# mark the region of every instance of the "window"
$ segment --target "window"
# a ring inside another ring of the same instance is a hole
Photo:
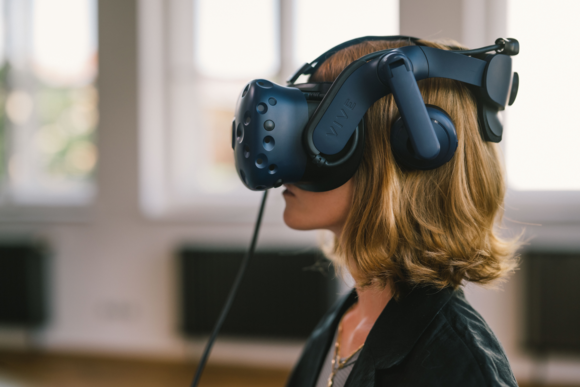
[[[3,205],[86,204],[94,193],[94,176],[97,159],[97,152],[94,141],[98,117],[97,108],[97,92],[94,85],[97,69],[96,0],[2,0],[0,4],[0,133],[0,201]]]
[[[259,78],[275,78],[279,72],[280,66],[279,42],[280,10],[277,0],[248,0],[243,2],[232,0],[195,0],[193,4],[193,70],[197,76],[195,90],[200,97],[198,116],[193,119],[204,124],[195,127],[198,136],[207,131],[205,143],[200,143],[195,162],[196,168],[183,164],[174,167],[191,173],[192,189],[183,191],[189,198],[197,194],[225,194],[236,191],[242,188],[234,168],[234,160],[231,145],[231,124],[238,95],[248,80]],[[237,25],[241,28],[231,27]]]
[[[246,0],[191,0],[187,2],[152,1],[140,3],[141,101],[141,198],[143,210],[152,217],[170,213],[182,213],[183,209],[212,210],[229,202],[228,211],[251,204],[253,213],[257,195],[244,187],[236,174],[231,146],[231,124],[238,95],[249,80],[265,78],[283,85],[292,71],[307,61],[311,61],[323,52],[342,41],[366,35],[393,35],[399,32],[399,2],[395,0],[382,1],[360,0],[355,10],[344,0]],[[229,220],[237,216],[229,211]],[[377,12],[367,13],[371,7]]]
[[[575,113],[576,90],[580,87],[580,77],[574,65],[580,60],[580,54],[569,44],[580,37],[573,18],[580,10],[580,4],[574,0],[557,0],[549,3],[536,1],[510,0],[507,4],[507,35],[519,39],[522,53],[514,57],[514,70],[520,74],[520,88],[515,104],[507,109],[505,115],[504,147],[508,182],[508,193],[506,199],[506,218],[520,222],[538,224],[543,227],[527,226],[528,231],[535,236],[557,233],[559,240],[574,244],[577,238],[570,225],[580,224],[580,153],[575,149],[580,140],[580,129]],[[535,244],[554,243],[540,237]]]
[[[509,128],[506,132],[506,162],[510,188],[522,191],[580,191],[580,153],[577,148],[580,143],[580,123],[577,118],[578,91],[580,87],[580,74],[577,70],[580,54],[573,46],[573,42],[580,40],[580,30],[577,26],[576,16],[580,14],[580,2],[573,0],[559,0],[548,2],[521,0],[509,0],[508,35],[517,38],[521,44],[521,53],[514,58],[514,68],[520,75],[521,83],[516,103],[508,109],[507,119]]]
[[[297,68],[306,62],[310,62],[330,48],[351,39],[364,36],[383,36],[399,34],[399,1],[387,0],[382,1],[370,0],[361,0],[356,2],[356,6],[352,6],[352,1],[346,0],[323,1],[319,0],[295,0],[293,4],[295,15],[293,22],[293,32],[294,42],[293,49],[294,64]]]

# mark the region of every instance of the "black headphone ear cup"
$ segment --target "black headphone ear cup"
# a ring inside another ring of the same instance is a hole
[[[393,123],[391,130],[391,148],[396,160],[399,165],[408,169],[425,170],[431,170],[439,167],[451,160],[457,148],[458,142],[455,126],[447,113],[438,107],[430,105],[425,105],[440,144],[440,153],[434,160],[423,160],[416,157],[410,138],[403,121],[400,117]]]

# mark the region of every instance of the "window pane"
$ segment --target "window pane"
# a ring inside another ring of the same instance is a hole
[[[195,80],[193,86],[193,97],[196,101],[195,110],[189,109],[195,123],[197,144],[175,151],[176,168],[174,170],[177,177],[175,188],[177,195],[185,200],[191,200],[192,195],[199,194],[205,195],[226,194],[237,191],[245,192],[235,170],[231,142],[231,125],[238,95],[248,81],[257,78],[275,78],[279,70],[280,64],[279,0],[193,0],[193,63],[195,71]],[[178,136],[180,140],[188,137],[184,131],[191,133],[191,126],[184,126]],[[193,171],[191,167],[193,163],[197,166]]]
[[[5,182],[4,193],[7,200],[22,203],[84,203],[91,197],[94,187],[93,177],[96,165],[97,155],[94,139],[98,117],[97,110],[97,94],[94,84],[97,68],[96,0],[5,0],[5,13],[2,19],[5,25],[4,42],[7,60],[2,68],[2,82],[0,86],[5,96],[2,122],[5,128],[6,140],[3,149],[6,153],[8,175]]]
[[[505,134],[508,181],[511,187],[518,190],[580,190],[580,153],[577,148],[580,143],[580,123],[577,118],[578,102],[578,91],[580,87],[580,74],[577,67],[580,60],[580,53],[571,42],[580,41],[580,31],[577,20],[580,10],[580,3],[576,0],[533,1],[525,0],[509,0],[508,35],[517,38],[521,44],[521,53],[514,58],[514,69],[519,73],[521,82],[517,99],[514,105],[507,110],[507,122]]]
[[[358,0],[355,7],[352,1],[346,0],[295,0],[294,57],[297,65],[312,61],[321,54],[336,45],[354,38],[373,35],[380,36],[399,34],[399,0]]]
[[[35,0],[33,12],[33,39],[34,43],[33,68],[36,75],[43,82],[54,86],[73,87],[84,86],[94,80],[96,73],[96,5],[94,0]]]
[[[270,76],[276,73],[279,67],[279,17],[278,2],[274,0],[196,0],[194,8],[194,55],[198,69],[203,75],[221,79],[242,79],[249,80],[253,78]]]

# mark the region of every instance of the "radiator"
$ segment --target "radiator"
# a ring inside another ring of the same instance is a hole
[[[257,251],[249,265],[235,301],[221,332],[225,335],[240,337],[273,338],[306,338],[337,298],[337,280],[329,262],[325,260],[319,251],[296,253],[280,251]],[[181,281],[181,331],[188,336],[201,336],[209,334],[215,323],[232,285],[243,256],[243,251],[186,247],[179,251],[179,269]]]
[[[526,281],[527,312],[526,343],[530,350],[541,353],[559,352],[580,354],[580,253],[572,254],[544,253],[531,253],[524,256],[524,269]]]
[[[15,242],[0,241],[0,325],[6,326],[32,328],[40,326],[45,322],[47,315],[47,300],[46,287],[47,257],[44,249],[32,242]]]

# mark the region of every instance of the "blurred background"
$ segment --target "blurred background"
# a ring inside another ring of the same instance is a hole
[[[244,189],[235,172],[230,142],[231,122],[237,96],[249,79],[265,78],[281,84],[298,67],[338,43],[358,36],[403,34],[429,39],[453,39],[471,48],[492,44],[498,36],[518,38],[522,53],[513,60],[521,81],[517,101],[502,117],[505,124],[503,147],[509,189],[502,232],[513,235],[524,230],[529,241],[522,250],[522,266],[511,280],[495,289],[467,286],[467,298],[485,318],[503,344],[519,383],[525,386],[580,386],[580,151],[580,125],[576,117],[580,74],[577,70],[580,2],[571,0],[359,0],[354,3],[341,0],[0,0],[0,386],[186,386],[249,240],[261,194]],[[318,251],[319,233],[290,231],[282,222],[283,201],[279,190],[272,190],[259,240],[259,252],[210,360],[202,386],[282,386],[309,333],[320,316],[348,285],[338,281]]]

